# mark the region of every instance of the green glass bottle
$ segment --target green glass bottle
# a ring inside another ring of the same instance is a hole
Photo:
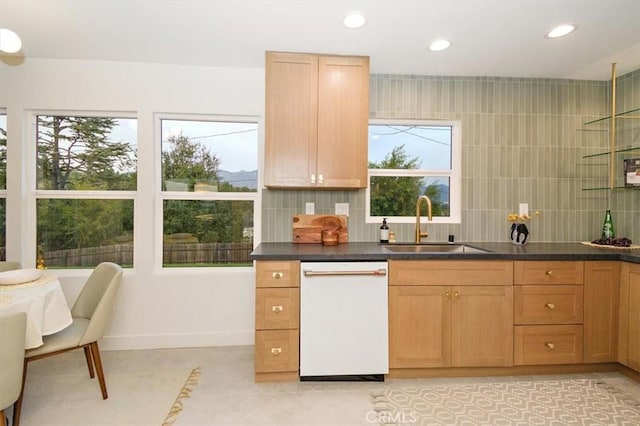
[[[611,238],[611,239],[615,238],[615,230],[611,214],[611,212],[608,208],[606,211],[604,223],[603,225],[602,236],[603,239],[607,238]]]

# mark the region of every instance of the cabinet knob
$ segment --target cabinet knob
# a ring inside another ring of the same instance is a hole
[[[323,184],[324,183],[324,179],[322,174],[319,174],[318,177],[318,182],[319,184]]]
[[[551,270],[547,270],[546,272],[545,270],[545,275],[550,276],[552,275],[553,271]]]
[[[276,306],[272,306],[272,312],[277,313],[279,313],[283,311],[283,306],[279,305],[274,305]]]
[[[279,347],[274,347],[276,348],[271,348],[271,353],[275,356],[277,356],[281,354],[282,353],[282,349]]]
[[[316,182],[316,175],[314,174],[312,174],[310,180],[312,184],[315,184]]]
[[[554,343],[550,342],[545,342],[545,346],[546,346],[550,349],[554,349],[555,346]]]
[[[451,299],[451,294],[448,290],[446,293],[445,291],[445,296],[447,299]]]
[[[454,299],[459,299],[460,296],[458,291],[455,291],[453,295]]]
[[[281,272],[274,272],[273,271],[272,276],[275,279],[279,279],[283,278],[284,274]]]
[[[551,310],[555,309],[555,305],[552,303],[547,303],[546,302],[545,307]]]

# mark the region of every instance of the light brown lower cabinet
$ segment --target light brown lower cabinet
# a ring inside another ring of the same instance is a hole
[[[640,372],[640,264],[635,264],[623,262],[620,268],[620,300],[618,362]]]
[[[619,300],[620,286],[620,262],[616,261],[585,261],[584,298],[584,363],[616,362],[618,350]]]
[[[483,367],[555,366],[567,365],[620,363],[640,373],[640,264],[614,261],[529,261],[389,260],[389,367],[413,375],[412,369],[467,367]],[[298,380],[299,362],[299,261],[261,261],[256,264],[256,312],[255,371],[256,381]]]
[[[299,290],[300,274],[299,261],[261,261],[256,263],[255,357],[255,381],[280,381],[297,380],[299,363]]]
[[[513,362],[513,288],[511,284],[512,262],[490,262],[482,269],[482,262],[472,261],[390,261],[389,311],[389,326],[390,368],[477,367],[511,366]],[[473,271],[478,271],[477,280],[482,283],[494,282],[498,285],[474,285]],[[437,285],[441,283],[464,283],[461,285]]]

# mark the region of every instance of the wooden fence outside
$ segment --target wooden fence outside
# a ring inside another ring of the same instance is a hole
[[[163,264],[168,265],[195,264],[252,264],[249,255],[253,249],[253,244],[249,242],[240,242],[238,243],[197,243],[175,244],[164,244],[163,251]],[[54,251],[48,251],[44,253],[46,267],[92,267],[103,261],[113,262],[125,266],[133,266],[133,243]]]

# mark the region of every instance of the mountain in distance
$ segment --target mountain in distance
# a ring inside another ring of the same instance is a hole
[[[233,172],[224,170],[220,170],[218,174],[221,181],[225,181],[236,187],[241,187],[245,186],[251,189],[257,189],[257,170],[249,171],[244,171],[244,170]]]

